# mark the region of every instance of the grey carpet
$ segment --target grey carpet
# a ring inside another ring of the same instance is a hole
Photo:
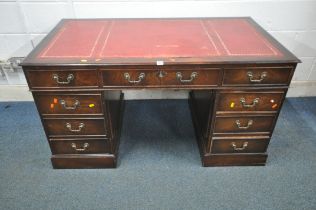
[[[187,101],[183,100],[137,101],[127,101],[126,106],[121,141],[119,167],[115,169],[93,170],[53,170],[49,161],[50,152],[34,103],[29,102],[11,103],[0,102],[0,209],[186,209],[252,209],[282,209],[286,210],[297,209],[316,209],[316,98],[294,98],[286,100],[269,147],[269,156],[267,165],[263,167],[225,167],[203,168],[200,161]]]

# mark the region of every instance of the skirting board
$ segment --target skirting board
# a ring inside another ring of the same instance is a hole
[[[125,98],[127,100],[132,100],[139,99],[137,100],[146,99],[188,99],[188,90],[124,90]],[[28,89],[27,85],[0,85],[0,101],[33,101],[32,96]],[[316,81],[292,81],[288,92],[286,97],[299,97],[312,96],[316,96]]]

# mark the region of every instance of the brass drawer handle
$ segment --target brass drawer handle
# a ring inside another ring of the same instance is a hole
[[[247,71],[247,75],[249,79],[249,81],[255,83],[259,83],[263,81],[267,76],[267,72],[262,72],[260,75],[260,79],[254,79],[253,72],[249,71],[248,73]]]
[[[241,129],[247,129],[253,124],[253,120],[249,120],[247,124],[247,126],[241,126],[241,124],[239,120],[236,120],[235,122],[238,128]]]
[[[135,84],[140,83],[145,77],[145,73],[140,73],[138,77],[138,80],[131,80],[130,77],[129,73],[124,73],[124,76],[126,80],[130,83]]]
[[[81,148],[77,148],[77,145],[74,143],[72,143],[71,146],[74,150],[79,151],[85,151],[89,146],[89,144],[88,143],[84,143],[82,147]]]
[[[68,81],[60,81],[60,79],[58,75],[57,74],[53,74],[53,79],[59,84],[68,84],[74,79],[74,75],[73,74],[69,74],[66,79]]]
[[[81,105],[79,104],[81,103],[77,100],[75,100],[75,103],[74,101],[73,106],[68,106],[65,101],[66,100],[60,100],[60,104],[65,108],[63,109],[72,110],[73,110],[77,108],[77,106]]]
[[[232,142],[231,145],[235,151],[241,151],[246,149],[248,145],[248,142],[244,142],[242,146],[243,147],[237,147],[235,142]]]
[[[253,104],[246,104],[246,102],[245,98],[240,98],[240,102],[243,107],[247,108],[251,108],[257,106],[255,105],[259,103],[259,98],[255,98],[252,103]]]
[[[84,123],[80,123],[78,127],[78,129],[72,129],[72,125],[70,123],[66,123],[66,127],[67,127],[69,131],[74,132],[80,132],[85,126],[85,124]]]
[[[198,73],[196,72],[192,72],[190,78],[191,79],[184,80],[186,79],[182,79],[183,77],[181,72],[177,72],[176,74],[176,78],[182,83],[188,83],[192,82],[196,77],[197,79]]]

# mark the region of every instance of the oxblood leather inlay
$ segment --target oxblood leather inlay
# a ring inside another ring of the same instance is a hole
[[[44,59],[57,58],[61,59],[74,58],[88,58],[92,59],[113,58],[159,58],[182,57],[219,57],[232,56],[255,57],[281,57],[282,53],[278,50],[264,37],[260,34],[257,30],[247,19],[235,19],[182,19],[164,20],[160,19],[134,20],[67,20],[51,40],[47,47],[38,54],[37,58]]]

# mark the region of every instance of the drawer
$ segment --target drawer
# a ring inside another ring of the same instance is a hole
[[[215,124],[214,133],[239,133],[258,132],[271,132],[272,129],[275,121],[275,116],[217,116],[215,120]]]
[[[253,91],[233,91],[231,92],[221,92],[218,97],[217,112],[218,113],[225,111],[226,112],[238,112],[257,111],[274,112],[278,111],[282,103],[284,96],[284,91],[268,91],[270,92],[262,91],[255,92]]]
[[[51,148],[52,154],[92,154],[105,153],[109,153],[111,152],[111,148],[108,139],[50,139],[49,143]]]
[[[169,69],[164,68],[159,72],[162,76],[161,79],[161,84],[165,86],[176,86],[174,87],[181,86],[217,86],[220,84],[221,78],[221,73],[220,69],[214,68],[207,68],[203,69],[199,68],[185,68],[180,67],[176,68],[167,68]]]
[[[244,86],[277,85],[289,85],[292,75],[293,67],[269,67],[265,68],[261,67],[252,67],[250,68],[238,68],[224,69],[223,86],[233,86],[237,85],[240,86]]]
[[[105,121],[103,118],[98,118],[90,119],[92,118],[87,119],[83,118],[74,118],[70,119],[66,118],[57,118],[59,119],[51,118],[44,118],[43,120],[48,136],[52,136],[50,137],[57,136],[106,136]]]
[[[103,110],[101,93],[78,94],[68,93],[34,93],[34,97],[40,114],[45,115],[65,115],[84,114],[88,115],[91,114],[102,114]]]
[[[160,79],[157,74],[157,71],[148,69],[139,70],[139,69],[116,69],[112,70],[102,70],[103,82],[103,86],[106,87],[150,87],[159,86],[160,84]]]
[[[225,137],[223,138],[215,138],[212,140],[211,149],[211,153],[265,153],[269,143],[269,137],[259,137],[243,138]]]
[[[70,70],[65,70],[26,70],[26,76],[28,80],[30,88],[90,88],[99,86],[98,78],[96,70]]]

